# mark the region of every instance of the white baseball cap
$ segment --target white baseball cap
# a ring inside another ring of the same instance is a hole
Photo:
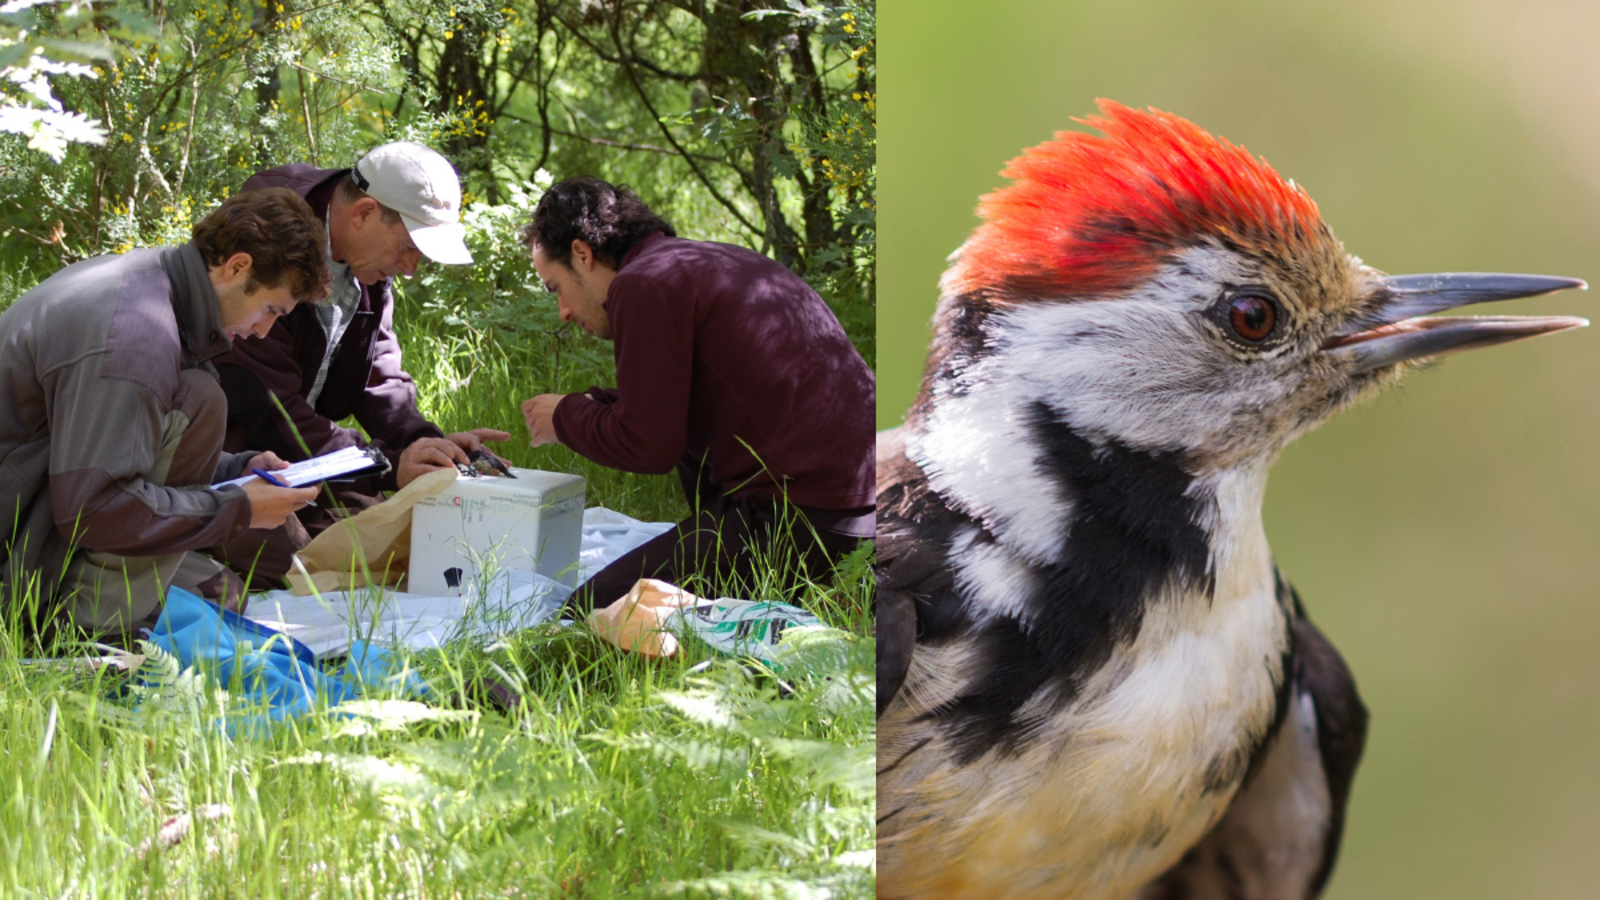
[[[459,220],[461,193],[457,173],[445,158],[430,148],[414,142],[400,141],[379,146],[362,157],[352,169],[352,179],[359,188],[383,205],[398,212],[416,246],[430,260],[445,264],[471,264],[473,260],[464,240],[465,228]]]

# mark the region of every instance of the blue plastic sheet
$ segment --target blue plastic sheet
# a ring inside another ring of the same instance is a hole
[[[184,669],[192,668],[215,679],[230,695],[244,720],[253,726],[276,722],[373,693],[425,694],[427,688],[415,672],[406,671],[389,651],[358,641],[353,641],[346,666],[331,673],[320,668],[312,651],[302,643],[174,586],[169,590],[163,610],[153,630],[151,642],[176,658]],[[230,730],[239,723],[229,721]]]

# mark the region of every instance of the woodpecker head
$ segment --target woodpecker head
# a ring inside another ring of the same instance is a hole
[[[1244,468],[1262,473],[1287,442],[1421,361],[1447,353],[1584,326],[1579,318],[1430,317],[1426,314],[1474,303],[1537,295],[1585,285],[1574,278],[1488,274],[1387,276],[1346,253],[1304,191],[1240,148],[1170,114],[1100,102],[1102,115],[1082,120],[1104,134],[1064,132],[1013,161],[1005,172],[1014,183],[981,199],[983,224],[952,257],[935,323],[935,340],[921,394],[910,418],[913,453],[937,487],[1003,537],[1045,514],[1042,504],[997,505],[989,498],[1041,464],[1033,431],[1043,413],[1091,444],[1160,455],[1194,474]]]

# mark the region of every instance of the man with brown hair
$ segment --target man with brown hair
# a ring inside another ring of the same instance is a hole
[[[0,615],[30,629],[54,627],[53,612],[59,608],[73,625],[95,634],[125,632],[156,615],[167,587],[174,585],[239,608],[243,583],[219,564],[194,552],[250,530],[276,527],[315,497],[315,488],[281,489],[256,478],[240,486],[212,488],[212,484],[285,464],[271,453],[222,453],[227,403],[211,362],[240,338],[258,337],[302,302],[317,302],[326,295],[328,279],[321,224],[301,199],[285,189],[233,197],[195,226],[190,244],[87,259],[55,273],[0,315]]]
[[[253,570],[260,585],[274,584],[289,570],[293,554],[333,521],[337,505],[356,511],[382,501],[382,492],[402,487],[424,471],[470,461],[465,452],[481,448],[482,441],[509,439],[508,433],[484,428],[446,435],[418,411],[414,383],[402,367],[400,346],[393,325],[393,278],[414,273],[424,256],[443,264],[471,264],[459,218],[460,188],[455,170],[439,153],[419,144],[401,141],[376,147],[347,169],[325,169],[297,163],[257,173],[244,183],[245,192],[280,186],[303,196],[324,225],[332,272],[331,303],[285,316],[261,341],[241,345],[218,363],[229,404],[228,448],[267,448],[292,461],[367,444],[381,450],[393,466],[387,475],[330,488],[333,502],[306,509],[283,529],[231,541],[221,552],[238,571]],[[352,416],[365,432],[338,424]]]
[[[557,440],[591,460],[623,471],[679,474],[693,514],[675,528],[618,559],[575,592],[571,605],[578,609],[611,603],[643,576],[667,580],[701,593],[751,590],[770,573],[792,588],[804,578],[823,580],[836,562],[872,535],[874,524],[874,376],[829,308],[807,284],[786,267],[745,247],[679,239],[669,224],[649,210],[632,191],[588,176],[560,182],[543,195],[522,237],[548,290],[556,294],[561,317],[614,344],[617,387],[532,397],[521,405],[533,446]]]

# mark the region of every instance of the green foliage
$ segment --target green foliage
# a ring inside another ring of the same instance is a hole
[[[822,296],[834,299],[834,307],[850,334],[875,333],[876,217],[876,52],[875,9],[870,5],[848,3],[808,12],[824,21],[824,42],[841,44],[855,68],[848,103],[841,96],[828,113],[808,120],[793,150],[800,161],[820,166],[830,184],[830,200],[836,216],[853,239],[816,250],[817,273],[811,281]],[[857,341],[869,364],[875,367],[875,346],[872,341]]]
[[[612,4],[461,2],[447,5],[417,0],[370,0],[356,5],[242,0],[171,0],[150,8],[133,0],[115,0],[40,18],[28,39],[100,45],[87,77],[54,80],[64,111],[84,115],[108,136],[101,146],[71,145],[57,164],[26,146],[24,137],[0,136],[0,263],[46,270],[91,255],[183,240],[193,222],[260,168],[297,161],[338,168],[382,140],[410,138],[439,148],[456,163],[480,219],[515,230],[514,214],[538,191],[538,173],[592,174],[632,186],[685,236],[743,243],[769,253],[804,276],[828,298],[867,357],[872,361],[875,260],[875,8],[872,3],[789,2],[747,13],[732,5],[626,0]],[[543,329],[505,299],[518,275],[500,276],[500,263],[519,264],[497,251],[485,254],[494,290],[457,303],[466,285],[435,278],[421,302],[448,304],[465,320]]]
[[[83,114],[64,110],[50,82],[63,76],[95,78],[96,71],[87,64],[112,60],[116,53],[103,32],[114,31],[127,40],[138,41],[147,36],[147,22],[139,9],[113,18],[85,2],[54,3],[49,0],[19,0],[0,6],[0,131],[28,137],[27,148],[42,153],[59,164],[69,143],[103,144],[105,130]]]
[[[421,323],[431,334],[450,334],[466,340],[482,335],[537,339],[562,327],[553,303],[546,303],[544,288],[516,234],[531,216],[538,195],[525,193],[520,185],[513,185],[505,202],[494,206],[478,199],[465,205],[462,218],[475,264],[468,266],[426,266],[415,278],[396,282],[396,292],[412,323]],[[546,176],[534,188],[539,191],[551,183]]]

